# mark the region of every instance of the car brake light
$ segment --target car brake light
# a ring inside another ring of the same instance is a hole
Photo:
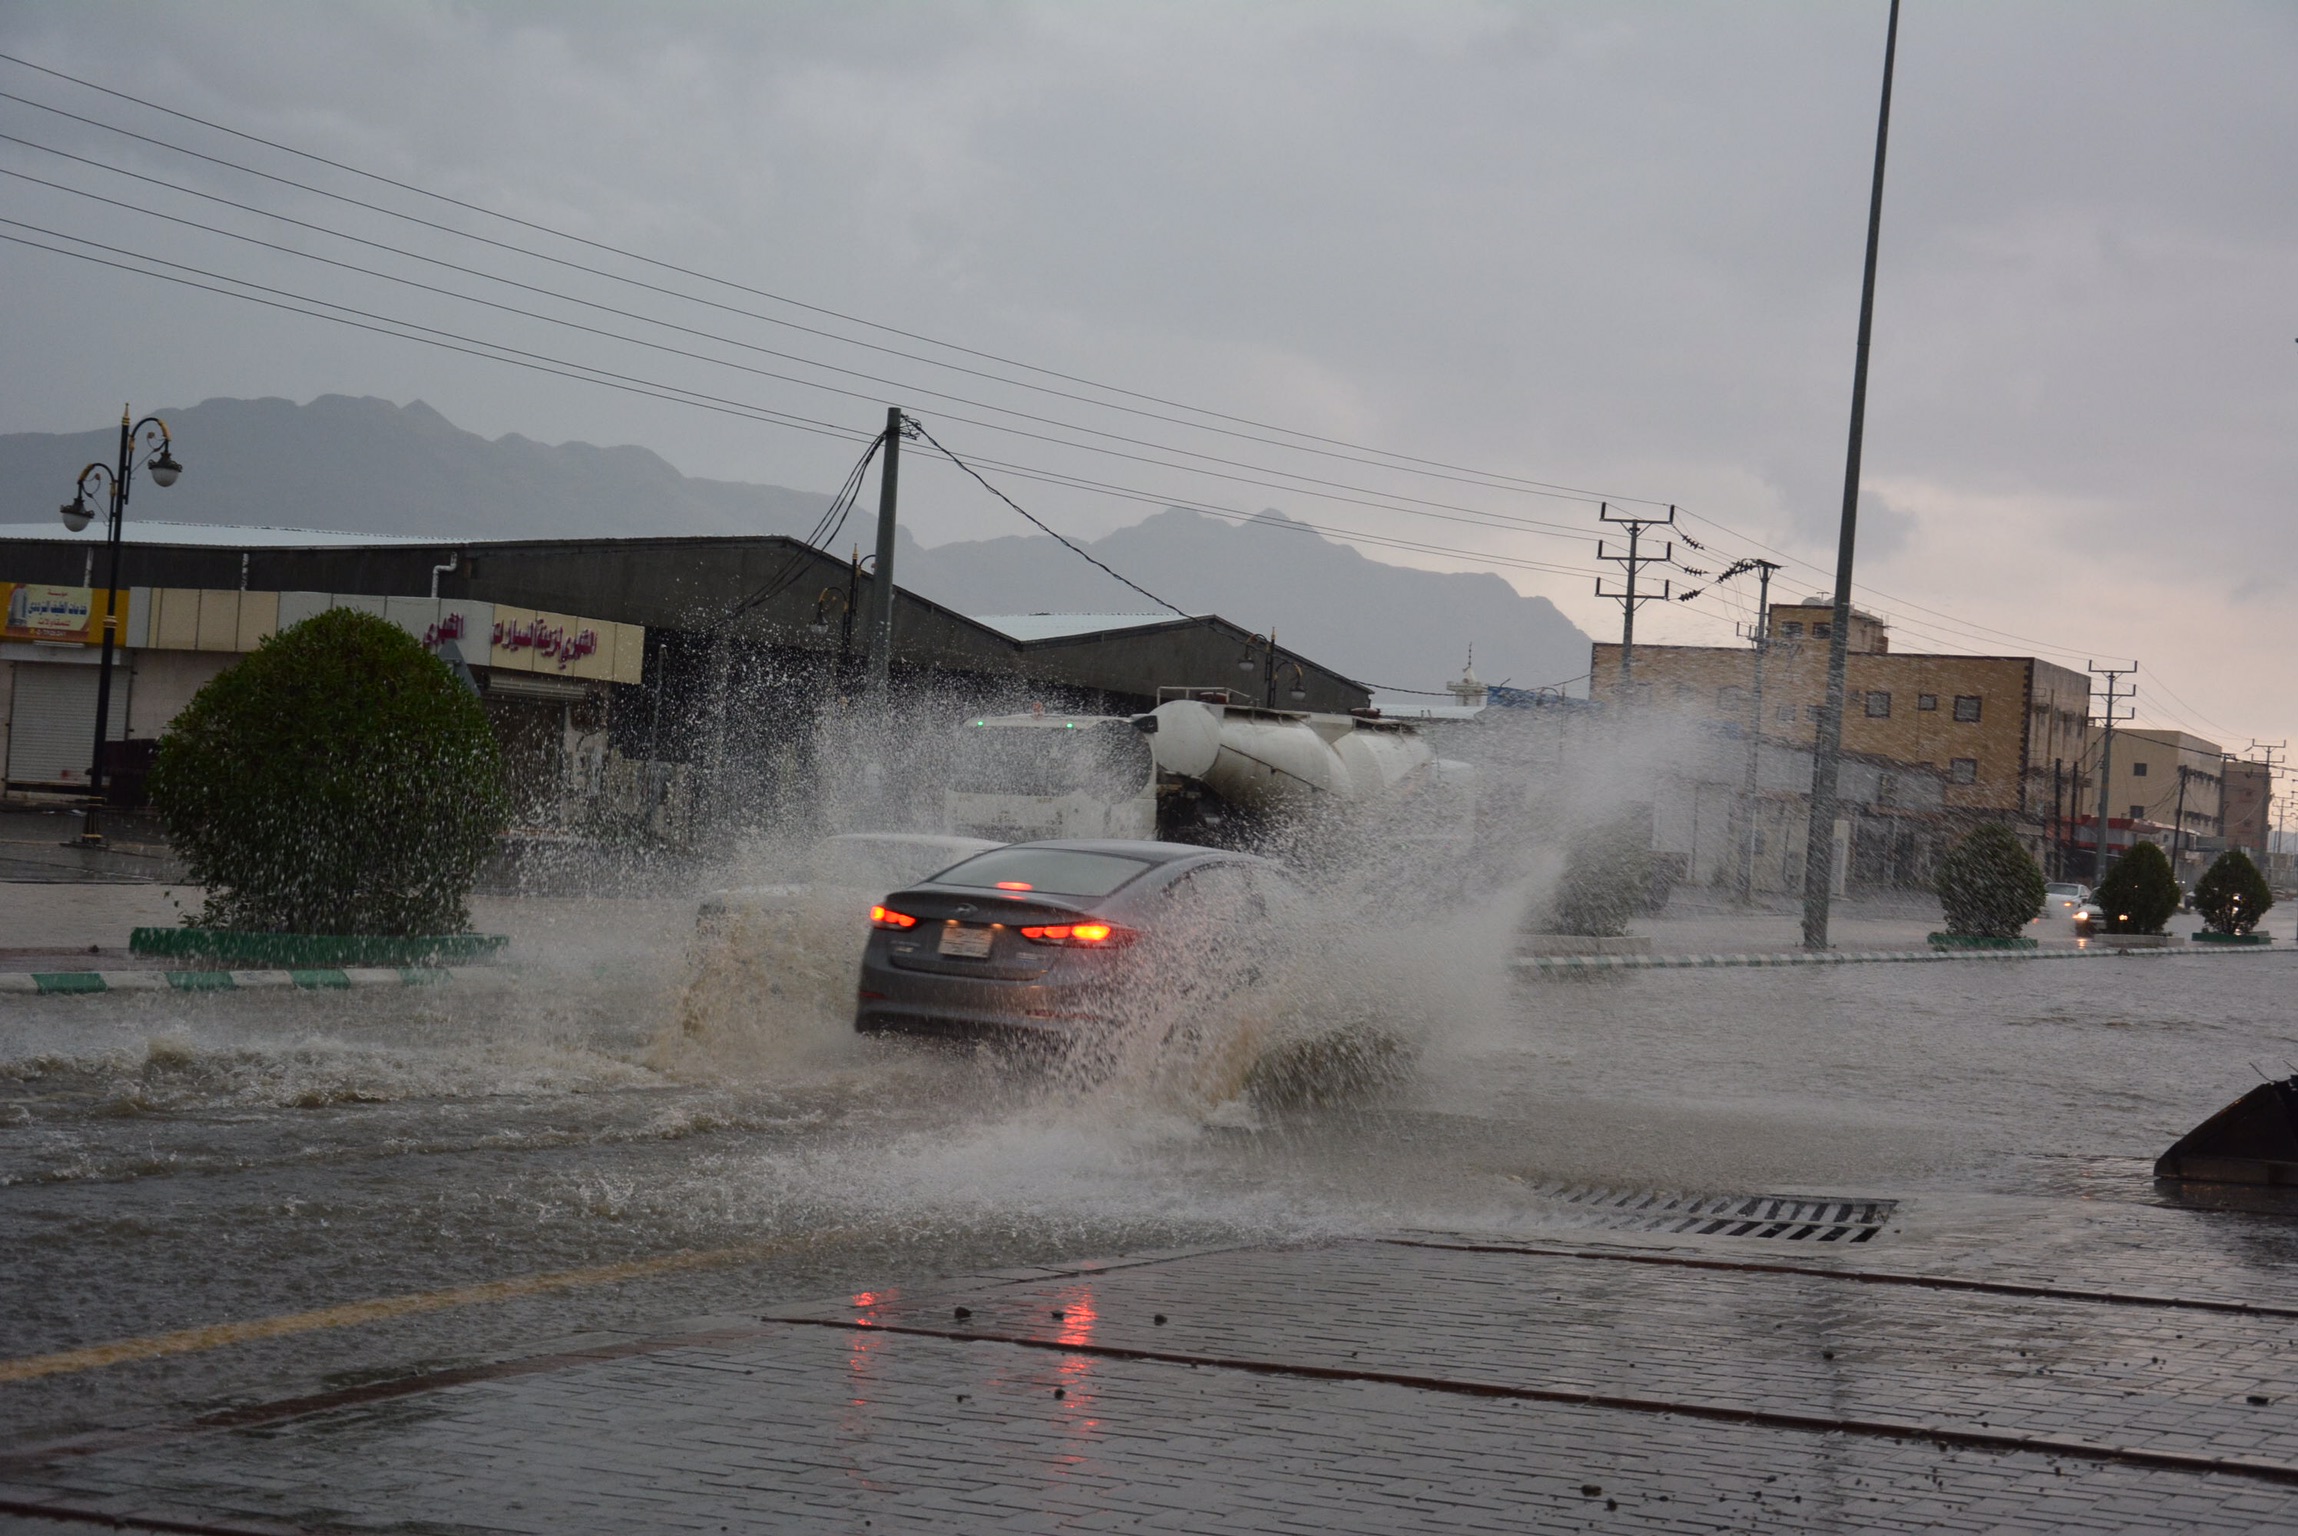
[[[915,927],[919,920],[914,916],[879,905],[874,905],[871,910],[871,921],[874,927],[899,930]]]
[[[1106,922],[1091,921],[1070,924],[1022,926],[1019,930],[1023,938],[1034,943],[1090,947],[1113,947],[1130,942],[1136,937],[1132,931]]]
[[[1031,891],[1035,888],[1031,883],[1018,881],[1000,881],[995,883],[995,889],[1010,891]]]

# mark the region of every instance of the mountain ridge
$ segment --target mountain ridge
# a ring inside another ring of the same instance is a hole
[[[425,403],[328,394],[302,405],[282,398],[215,398],[165,413],[187,470],[172,489],[138,485],[131,515],[178,523],[288,527],[436,537],[538,538],[667,535],[811,535],[831,497],[789,487],[688,476],[639,445],[547,444],[514,432],[491,440],[457,426]],[[1237,522],[1171,507],[1079,546],[1187,613],[1217,613],[1349,675],[1400,689],[1434,691],[1461,670],[1472,644],[1485,677],[1530,687],[1585,673],[1589,640],[1544,598],[1523,596],[1495,573],[1436,572],[1382,562],[1269,508]],[[966,614],[1153,612],[1147,600],[1049,537],[1036,532],[923,546],[902,528],[895,569],[899,584]],[[68,434],[0,433],[0,522],[46,520],[83,465],[114,458],[117,429]],[[875,512],[857,506],[836,542],[871,547]]]

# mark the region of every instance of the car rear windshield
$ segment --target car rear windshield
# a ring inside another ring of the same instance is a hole
[[[934,877],[937,884],[1037,892],[1079,897],[1097,897],[1110,894],[1152,866],[1149,861],[1098,852],[1026,846],[987,851]]]

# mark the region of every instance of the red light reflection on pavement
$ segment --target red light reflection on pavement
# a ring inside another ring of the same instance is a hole
[[[1064,1430],[1081,1440],[1095,1440],[1101,1421],[1093,1415],[1097,1396],[1094,1388],[1095,1358],[1080,1355],[1066,1358],[1057,1371],[1058,1383],[1066,1392],[1058,1407]],[[1091,1288],[1082,1286],[1064,1294],[1056,1341],[1064,1345],[1090,1345],[1099,1317]],[[1067,1467],[1083,1464],[1087,1459],[1082,1447],[1056,1458],[1058,1466]]]
[[[1091,1290],[1082,1290],[1064,1298],[1060,1330],[1056,1335],[1056,1342],[1066,1345],[1089,1345],[1099,1316],[1093,1305]]]
[[[852,1396],[845,1412],[841,1414],[840,1428],[851,1458],[843,1469],[845,1478],[856,1487],[877,1492],[885,1491],[866,1465],[862,1447],[874,1444],[878,1426],[870,1397],[875,1354],[895,1343],[894,1335],[872,1330],[856,1332],[850,1339],[848,1363]]]

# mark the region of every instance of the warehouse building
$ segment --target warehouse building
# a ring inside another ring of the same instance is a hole
[[[1339,713],[1369,705],[1367,687],[1215,616],[1034,614],[980,620],[895,588],[889,708],[863,711],[861,697],[872,574],[865,565],[781,536],[440,542],[292,530],[131,523],[116,595],[99,588],[100,538],[47,526],[0,527],[0,757],[11,794],[84,791],[91,769],[99,648],[106,612],[120,613],[108,760],[131,798],[156,739],[202,684],[274,632],[327,607],[358,607],[401,625],[464,673],[484,702],[513,763],[519,823],[533,829],[633,833],[683,841],[699,828],[850,804],[846,775],[866,773],[873,816],[926,823],[938,815],[938,753],[951,725],[968,713],[1031,708],[1126,714],[1153,707],[1161,689],[1220,687],[1254,702]]]

